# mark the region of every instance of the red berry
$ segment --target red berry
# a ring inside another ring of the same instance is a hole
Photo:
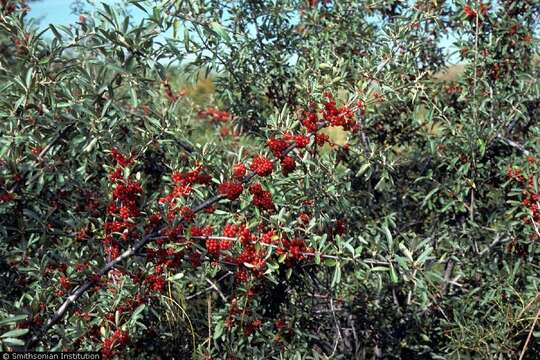
[[[294,138],[296,145],[298,148],[302,148],[306,147],[309,143],[310,141],[310,137],[305,135],[296,135]]]
[[[59,280],[62,287],[68,291],[71,286],[71,284],[69,278],[62,276]]]
[[[249,274],[248,273],[246,269],[242,268],[235,273],[235,278],[236,278],[238,282],[243,283],[241,282],[246,282],[248,279]]]
[[[224,228],[223,229],[223,235],[226,237],[236,237],[237,234],[239,230],[238,226],[234,224],[226,224]]]
[[[230,200],[236,200],[241,194],[243,190],[243,186],[240,182],[232,181],[228,181],[221,184],[220,184],[218,189],[221,194],[225,195],[226,198]]]
[[[307,224],[310,220],[310,219],[309,215],[305,213],[301,213],[298,218],[299,222],[304,223],[302,224]]]
[[[261,155],[257,155],[253,158],[250,169],[253,171],[258,175],[261,176],[267,176],[271,174],[273,169],[273,165],[272,162],[265,157]]]
[[[285,156],[281,161],[281,166],[283,175],[286,176],[295,170],[296,166],[295,160],[291,157],[289,156]]]
[[[262,188],[261,184],[257,183],[252,183],[249,188],[250,192],[254,195],[257,195],[263,193],[264,191]]]
[[[273,154],[276,158],[281,158],[283,152],[288,146],[286,141],[282,139],[281,139],[272,138],[267,141],[268,148],[269,147]]]
[[[219,252],[220,248],[220,244],[218,240],[212,239],[207,239],[206,242],[206,247],[209,253],[213,255],[215,255]]]
[[[246,166],[242,163],[237,163],[239,164],[235,164],[232,169],[234,177],[239,178],[241,178],[240,179],[244,177],[246,173]]]
[[[266,210],[271,211],[275,209],[275,207],[273,203],[271,193],[268,191],[262,191],[262,193],[257,194],[254,196],[252,201],[254,205],[263,210]]]

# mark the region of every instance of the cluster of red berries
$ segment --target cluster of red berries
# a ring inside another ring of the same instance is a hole
[[[247,171],[246,166],[242,163],[237,163],[239,164],[235,164],[232,169],[233,175],[236,178],[241,179],[245,176]]]
[[[273,202],[271,192],[263,190],[262,185],[258,183],[254,183],[250,185],[249,189],[253,197],[252,204],[262,210],[266,210],[271,211],[275,210],[275,206]]]
[[[283,139],[271,138],[267,140],[267,145],[272,153],[276,158],[281,158],[284,151],[289,147],[288,143]]]
[[[111,203],[107,206],[107,212],[113,219],[104,223],[104,230],[105,234],[103,242],[106,252],[113,258],[117,257],[120,252],[120,245],[113,237],[113,233],[122,233],[119,238],[125,242],[130,236],[129,230],[135,226],[132,219],[140,215],[140,210],[138,204],[138,199],[142,191],[142,187],[140,183],[123,177],[122,172],[124,168],[131,165],[134,161],[133,155],[128,158],[117,149],[113,148],[111,152],[112,157],[116,160],[116,166],[110,177],[111,180],[114,184]]]
[[[173,171],[171,178],[174,183],[178,185],[192,185],[196,184],[207,185],[211,182],[211,177],[207,174],[203,173],[203,167],[199,166],[194,170],[186,172]]]
[[[273,169],[273,165],[272,161],[261,155],[255,155],[252,160],[251,164],[250,169],[258,175],[262,177],[267,176],[271,174]]]
[[[191,194],[194,185],[198,184],[203,185],[208,185],[212,178],[207,174],[203,173],[203,168],[199,165],[196,169],[187,172],[173,171],[171,175],[171,178],[175,185],[169,192],[169,193],[159,199],[159,203],[168,206],[167,220],[171,221],[175,218],[178,212],[187,221],[193,220],[194,213],[193,215],[190,208],[184,206],[179,208],[176,203],[177,199],[185,198]]]
[[[11,193],[6,192],[2,194],[0,194],[0,203],[5,203],[10,202],[14,200],[15,200],[15,196]]]
[[[470,6],[469,4],[465,4],[464,8],[464,12],[466,16],[468,19],[472,19],[476,18],[477,14],[477,11]],[[479,8],[481,16],[482,15],[486,15],[491,5],[487,4],[481,3]]]
[[[142,188],[140,182],[127,180],[122,182],[118,182],[112,192],[113,198],[116,202],[111,203],[108,208],[109,214],[113,215],[117,214],[121,219],[126,220],[130,218],[139,216],[139,209],[137,203],[138,197],[142,192]],[[117,205],[118,202],[120,206]]]
[[[59,279],[59,281],[61,285],[64,289],[69,290],[71,287],[71,283],[68,277],[62,276]]]
[[[232,201],[236,200],[242,193],[243,191],[243,184],[237,181],[226,181],[219,185],[218,190],[218,191],[228,199]]]
[[[282,172],[283,175],[286,176],[290,173],[294,171],[296,168],[296,164],[294,159],[290,156],[284,156],[280,161]]]
[[[215,108],[211,107],[209,107],[209,108],[203,111],[199,111],[198,113],[198,117],[203,118],[209,118],[214,121],[219,122],[226,122],[230,119],[230,115],[229,113],[225,111],[221,111]]]
[[[118,351],[123,347],[128,345],[130,338],[128,332],[117,329],[112,335],[104,339],[101,352],[104,358],[112,358],[116,356]]]
[[[507,172],[507,177],[519,183],[522,187],[523,196],[522,205],[526,207],[531,212],[531,216],[524,219],[524,223],[528,223],[532,220],[536,223],[540,223],[540,192],[539,188],[540,182],[536,181],[532,175],[525,177],[522,173],[520,169],[509,168]],[[528,161],[532,164],[537,163],[537,160],[529,156]]]
[[[162,274],[163,272],[163,267],[160,265],[156,265],[154,270],[154,274],[148,275],[145,280],[145,283],[147,283],[150,289],[157,292],[161,292],[164,290],[165,284],[165,280]]]
[[[322,113],[323,118],[326,122],[325,126],[341,126],[344,130],[349,131],[355,132],[359,129],[359,125],[355,119],[354,113],[352,109],[347,106],[337,107],[335,101],[329,99],[324,105],[324,109]]]
[[[286,255],[286,259],[290,261],[295,260],[300,261],[306,259],[305,253],[313,253],[313,249],[309,248],[302,239],[295,239],[291,240],[284,238],[281,241],[281,246],[278,247],[276,251],[276,255],[280,256],[282,255]]]

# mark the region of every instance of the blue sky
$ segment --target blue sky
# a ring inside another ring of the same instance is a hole
[[[30,11],[29,15],[41,21],[41,27],[44,27],[51,23],[56,24],[67,25],[72,24],[78,21],[79,14],[73,14],[71,5],[73,1],[69,0],[44,0],[29,3]],[[129,6],[130,10],[133,16],[134,20],[140,20],[142,17],[142,12],[133,6]],[[107,0],[97,1],[95,3],[102,3],[113,4],[122,3],[121,1]],[[86,8],[89,10],[93,10],[87,5]]]
[[[43,0],[30,3],[30,16],[39,20],[41,29],[47,27],[49,23],[56,24],[67,25],[77,23],[80,14],[72,14],[72,0]],[[139,21],[143,18],[144,13],[135,7],[130,5],[129,9],[135,23]],[[448,52],[451,48],[452,38],[446,38],[439,44],[446,48]],[[102,3],[112,4],[123,3],[119,0],[94,0],[93,2],[97,4]],[[93,10],[86,4],[87,9],[91,11]]]
[[[34,17],[41,20],[41,24],[43,27],[50,23],[66,25],[76,22],[78,19],[78,15],[72,14],[71,7],[71,0],[45,0],[30,3],[30,16]]]

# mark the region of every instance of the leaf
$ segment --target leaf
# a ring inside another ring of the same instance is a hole
[[[25,84],[28,92],[32,84],[33,79],[34,69],[33,68],[29,68],[26,74],[25,79]]]
[[[91,152],[94,147],[96,144],[98,140],[98,138],[96,137],[90,141],[83,149],[83,152]]]
[[[421,264],[422,264],[426,261],[433,250],[434,249],[430,246],[418,257],[417,262]]]
[[[141,305],[137,307],[138,308],[133,312],[132,319],[136,319],[142,312],[145,308],[145,304],[141,304]]]
[[[6,344],[18,346],[22,346],[25,345],[24,341],[19,339],[13,338],[4,338],[6,339],[2,339],[2,342]]]
[[[224,324],[223,321],[219,321],[217,324],[213,334],[213,338],[216,339],[220,338],[223,333],[224,328]]]
[[[230,42],[230,38],[228,33],[227,32],[221,24],[215,21],[210,23],[210,25],[213,31],[218,35],[226,42]]]
[[[62,42],[62,37],[60,33],[58,31],[54,25],[50,24],[49,27],[53,33],[56,38],[57,38],[59,42]]]
[[[324,261],[324,265],[329,267],[333,267],[336,266],[337,262],[336,260],[332,259],[328,259]]]
[[[368,170],[371,165],[369,162],[364,164],[360,167],[360,168],[356,174],[357,177],[361,176]]]
[[[348,242],[347,242],[343,244],[346,249],[350,252],[353,257],[355,256],[355,250],[353,246]]]
[[[178,273],[168,278],[169,282],[170,281],[178,280],[184,277],[184,273],[182,272],[183,273]]]
[[[390,265],[390,276],[392,283],[397,284],[399,281],[399,279],[396,271],[395,270],[394,266],[391,263]]]
[[[427,201],[436,193],[440,190],[439,189],[438,187],[429,192],[426,196],[422,202],[422,207],[426,205]]]
[[[7,338],[11,337],[16,338],[24,335],[28,333],[29,331],[29,329],[16,329],[9,331],[1,335],[0,334],[0,338]]]
[[[333,287],[339,283],[341,279],[341,268],[339,263],[337,263],[332,280],[331,285],[331,287]]]
[[[292,274],[292,268],[288,268],[286,271],[286,278],[287,280],[290,279],[290,278]]]
[[[391,250],[393,249],[393,237],[387,225],[384,225],[382,228],[384,232],[387,239],[388,245],[388,249]]]
[[[16,315],[9,318],[7,318],[0,320],[0,325],[4,325],[12,323],[15,323],[19,321],[24,320],[29,316],[23,314],[21,315]]]
[[[413,255],[409,249],[402,243],[399,243],[399,247],[402,251],[405,256],[412,262],[413,260]]]

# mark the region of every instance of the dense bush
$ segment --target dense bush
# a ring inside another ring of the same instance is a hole
[[[102,4],[86,11],[75,25],[40,27],[29,19],[21,1],[0,0],[0,237],[0,343],[3,350],[48,350],[101,351],[105,357],[134,358],[280,359],[423,358],[532,358],[540,352],[537,327],[540,314],[539,249],[540,95],[538,58],[539,0],[484,2],[452,1],[130,1],[131,9]],[[134,8],[147,14],[141,22],[129,16]],[[460,68],[454,62],[459,61],[464,70],[450,77],[445,71]]]

